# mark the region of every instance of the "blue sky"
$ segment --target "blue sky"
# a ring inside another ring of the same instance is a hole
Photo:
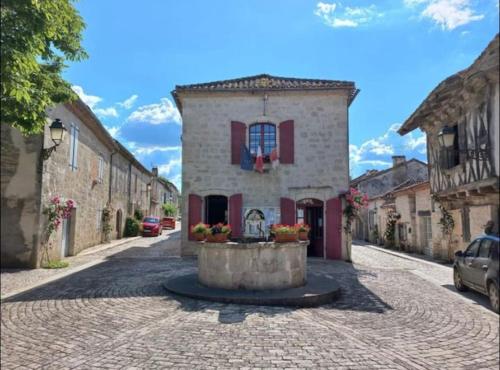
[[[180,186],[181,154],[181,120],[170,93],[176,85],[226,79],[265,73],[290,77],[335,79],[355,81],[361,92],[350,108],[350,147],[351,175],[356,176],[371,168],[383,169],[390,165],[392,155],[400,154],[425,160],[425,139],[419,130],[401,138],[396,132],[398,126],[412,113],[431,90],[444,78],[470,65],[499,30],[498,0],[419,0],[343,1],[339,2],[298,0],[190,0],[99,1],[83,0],[75,4],[87,24],[83,43],[90,56],[86,61],[69,64],[65,77],[113,135],[132,151],[147,168],[157,164],[161,173]]]

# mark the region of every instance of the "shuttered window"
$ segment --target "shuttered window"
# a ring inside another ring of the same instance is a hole
[[[99,155],[98,160],[98,180],[101,184],[103,182],[104,176],[104,159],[102,155]]]
[[[231,164],[240,164],[242,146],[245,145],[246,135],[246,126],[243,122],[232,121],[231,124]]]
[[[281,164],[294,164],[294,120],[289,120],[280,123],[279,128],[279,159]]]
[[[70,150],[69,165],[72,171],[76,171],[77,169],[78,146],[79,128],[74,123],[70,123]]]
[[[469,207],[464,207],[462,210],[461,214],[462,218],[462,233],[463,241],[465,242],[469,242],[471,238],[470,227]]]
[[[268,123],[258,123],[250,126],[249,133],[249,148],[252,156],[256,156],[259,145],[260,146],[265,160],[268,160],[272,150],[276,147],[276,128],[274,124]]]

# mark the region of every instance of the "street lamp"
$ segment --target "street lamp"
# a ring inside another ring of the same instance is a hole
[[[52,147],[48,148],[42,150],[42,156],[43,160],[47,160],[50,156],[52,152],[56,150],[56,147],[60,145],[63,140],[66,131],[65,127],[59,118],[56,118],[49,127],[50,131],[50,137],[54,144]]]
[[[439,133],[438,136],[439,143],[442,147],[446,148],[450,148],[454,145],[455,135],[455,129],[445,125]]]

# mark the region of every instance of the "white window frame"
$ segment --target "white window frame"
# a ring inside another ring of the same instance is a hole
[[[102,211],[103,210],[99,209],[97,211],[97,231],[101,231],[102,227]]]

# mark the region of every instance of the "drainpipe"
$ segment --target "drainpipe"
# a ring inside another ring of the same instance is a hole
[[[131,215],[132,211],[132,206],[131,191],[131,187],[132,163],[133,162],[129,161],[128,178],[128,197],[127,210],[129,215]]]
[[[109,183],[108,200],[108,204],[111,205],[112,184],[113,178],[113,155],[117,153],[117,151],[112,151],[110,155],[110,179]]]

